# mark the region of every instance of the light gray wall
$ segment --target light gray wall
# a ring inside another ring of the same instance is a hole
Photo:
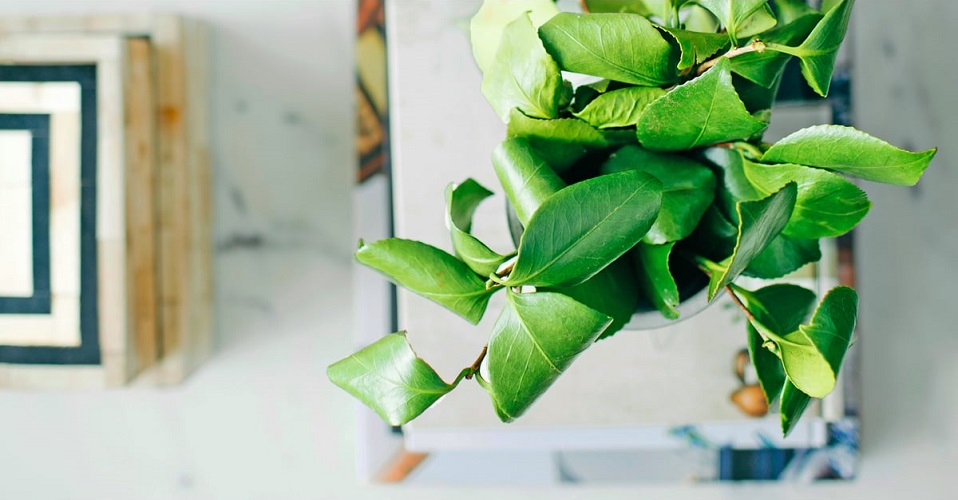
[[[0,393],[0,499],[198,499],[393,498],[397,499],[562,498],[903,498],[946,498],[958,463],[958,336],[951,313],[956,245],[956,155],[948,151],[958,133],[955,67],[945,40],[958,16],[958,4],[946,1],[909,3],[865,1],[858,2],[856,109],[862,128],[914,148],[938,144],[944,148],[919,190],[868,187],[876,206],[862,230],[860,279],[863,302],[865,399],[865,455],[860,482],[795,490],[780,486],[665,486],[574,489],[399,489],[356,485],[353,475],[355,433],[352,400],[325,381],[324,366],[351,350],[351,303],[349,266],[353,127],[351,95],[353,3],[329,0],[30,0],[0,0],[0,14],[173,9],[208,20],[214,28],[211,103],[214,141],[218,350],[214,358],[183,386],[166,390],[138,389],[73,394]],[[260,238],[263,245],[235,244]]]

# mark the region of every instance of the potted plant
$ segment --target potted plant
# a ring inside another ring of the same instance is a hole
[[[761,140],[786,63],[798,57],[806,83],[821,96],[827,95],[836,55],[846,31],[854,0],[826,2],[821,12],[795,0],[583,0],[581,13],[559,12],[552,1],[507,2],[487,0],[470,24],[474,54],[483,75],[481,91],[507,126],[507,137],[492,154],[492,164],[510,204],[517,248],[511,252],[495,252],[469,232],[476,206],[493,193],[469,178],[446,190],[446,219],[455,255],[422,242],[395,238],[360,244],[355,258],[400,285],[443,306],[475,324],[482,318],[493,293],[508,295],[485,349],[449,384],[415,354],[402,332],[390,334],[329,367],[328,377],[395,426],[409,422],[466,379],[475,379],[490,395],[496,413],[505,423],[519,417],[587,347],[620,331],[644,307],[672,322],[690,313],[681,305],[702,294],[709,301],[726,292],[746,315],[749,354],[768,404],[779,400],[783,434],[789,433],[811,399],[831,393],[855,329],[858,298],[853,288],[837,286],[819,300],[812,291],[792,284],[774,284],[752,291],[735,283],[740,276],[775,279],[820,259],[819,240],[848,233],[870,210],[868,197],[847,177],[899,185],[915,185],[937,151],[908,152],[848,126],[820,125],[800,130],[771,145]]]

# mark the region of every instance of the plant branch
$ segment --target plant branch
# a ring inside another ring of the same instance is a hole
[[[734,291],[731,287],[731,285],[726,285],[724,288],[736,304],[744,313],[750,322],[756,321],[755,317],[748,309],[743,302]],[[764,340],[768,340],[762,332],[759,332],[763,337]]]
[[[579,0],[579,3],[582,10],[584,14],[586,14],[590,13],[586,0]]]
[[[473,364],[464,370],[466,373],[464,377],[466,379],[472,379],[475,374],[479,371],[481,364],[485,357],[487,353],[488,349],[488,345],[484,345],[477,359],[473,363]]]
[[[730,59],[738,56],[744,54],[755,52],[761,53],[765,51],[766,47],[765,43],[758,39],[754,39],[752,42],[745,46],[734,48],[724,54],[702,63],[697,70],[697,75],[700,75],[713,66],[722,58]]]

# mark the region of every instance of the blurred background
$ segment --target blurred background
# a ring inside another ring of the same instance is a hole
[[[354,350],[351,252],[354,247],[352,190],[356,171],[353,88],[356,4],[348,0],[0,0],[0,15],[171,11],[206,21],[210,29],[209,100],[213,193],[214,352],[183,385],[165,388],[139,387],[87,392],[0,391],[0,499],[123,499],[474,498],[886,498],[951,498],[958,457],[958,340],[953,311],[954,258],[958,255],[956,154],[950,149],[958,130],[958,75],[949,38],[958,22],[958,4],[942,1],[909,3],[863,0],[857,3],[850,36],[854,65],[854,123],[862,129],[914,151],[939,145],[940,151],[919,187],[865,186],[875,205],[857,237],[858,282],[862,299],[861,328],[868,334],[862,352],[863,440],[859,479],[847,483],[796,487],[789,485],[613,485],[586,488],[528,487],[398,486],[363,485],[356,477],[357,424],[354,401],[327,381],[324,367]],[[430,3],[399,0],[407,18]],[[468,475],[481,478],[484,463],[469,464]],[[396,34],[413,40],[417,31]]]

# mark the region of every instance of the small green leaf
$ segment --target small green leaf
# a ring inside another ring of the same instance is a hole
[[[483,4],[470,21],[470,30],[472,50],[476,61],[481,71],[485,74],[496,64],[497,54],[506,26],[516,19],[528,14],[535,27],[539,27],[560,11],[552,0],[484,0]]]
[[[559,293],[542,292],[519,294],[509,291],[507,303],[493,329],[487,353],[488,371],[487,387],[499,418],[506,423],[523,414],[571,364],[576,357],[593,343],[612,321],[609,317]]]
[[[625,127],[635,125],[644,109],[654,100],[665,94],[663,90],[657,87],[643,87],[633,86],[600,94],[580,111],[573,114],[594,127],[601,128]]]
[[[661,203],[661,183],[651,175],[638,171],[626,171],[592,178],[572,185],[561,190],[544,202],[527,224],[519,245],[517,261],[511,275],[502,283],[512,286],[524,285],[545,286],[568,286],[580,283],[590,278],[617,259],[637,243],[651,227],[657,216]]]
[[[650,21],[640,15],[627,13],[619,14],[586,14],[560,13],[539,28],[539,35],[545,47],[563,70],[595,76],[632,84],[653,87],[671,83],[675,78],[673,49]]]
[[[819,12],[807,4],[806,0],[772,0],[776,8],[778,22],[779,26],[787,25],[800,18],[810,15],[820,15]]]
[[[638,170],[651,174],[662,182],[662,208],[656,221],[643,239],[647,243],[659,245],[664,243],[683,239],[692,233],[705,211],[713,201],[716,181],[715,176],[710,169],[700,163],[680,155],[651,152],[638,146],[625,146],[612,155],[601,168],[601,173],[611,173],[629,170]]]
[[[819,261],[822,256],[818,239],[798,239],[779,233],[762,252],[755,256],[743,273],[747,276],[765,279],[776,279],[795,271],[807,264]]]
[[[417,356],[407,341],[405,332],[387,335],[346,358],[328,366],[327,375],[331,381],[367,405],[389,424],[395,426],[403,425],[418,416],[456,386],[445,383],[431,367]]]
[[[766,88],[771,88],[780,78],[791,55],[771,50],[766,50],[762,52],[753,52],[742,54],[731,59],[731,71],[753,82]],[[800,44],[814,28],[822,17],[820,14],[813,13],[797,19],[786,25],[778,27],[762,34],[762,41],[766,43],[778,43],[787,45]]]
[[[396,238],[390,238],[361,246],[356,253],[357,261],[383,274],[394,283],[443,306],[474,324],[478,323],[484,313],[490,297],[496,288],[487,290],[485,283],[464,263],[442,250],[420,242]]]
[[[842,361],[850,344],[856,321],[858,300],[856,291],[848,287],[841,286],[833,289],[823,298],[809,325],[800,325],[798,330],[786,335],[778,342],[785,371],[790,381],[802,392],[812,397],[822,398],[833,390]]]
[[[623,130],[598,130],[582,120],[574,118],[549,120],[542,120],[527,117],[517,110],[512,110],[507,128],[507,138],[525,138],[543,160],[557,172],[564,171],[589,152],[615,146],[637,142],[634,132]]]
[[[678,319],[679,315],[678,307],[680,300],[678,288],[669,268],[669,260],[675,241],[661,245],[651,245],[640,242],[632,251],[638,270],[638,283],[645,296],[660,312],[665,317],[672,320]]]
[[[514,137],[503,142],[494,151],[492,160],[494,168],[499,180],[521,223],[526,226],[534,213],[544,201],[565,186],[565,182],[561,180],[555,172],[528,140]]]
[[[497,60],[484,75],[481,87],[482,92],[504,123],[508,123],[511,111],[514,107],[530,117],[549,119],[557,117],[559,110],[571,101],[571,89],[565,85],[558,66],[545,50],[528,15],[523,15],[506,26],[497,56]]]
[[[898,185],[915,185],[937,152],[937,148],[919,152],[911,152],[900,149],[882,140],[850,127],[835,125],[819,125],[800,130],[779,141],[766,151],[761,160],[766,163],[793,163],[820,168],[867,180]]]
[[[472,179],[468,179],[459,185],[451,184],[446,188],[446,225],[450,232],[453,247],[458,257],[471,269],[481,276],[487,276],[493,273],[508,257],[499,254],[470,234],[473,215],[479,204],[493,193]]]
[[[739,40],[747,37],[753,34],[762,32],[775,26],[776,20],[766,6],[768,0],[696,0],[697,3],[713,13],[725,28],[733,44],[737,45]]]
[[[576,286],[557,288],[541,288],[540,291],[554,291],[566,295],[587,306],[612,318],[614,322],[600,335],[599,340],[606,338],[618,332],[624,325],[630,321],[638,305],[639,292],[635,281],[632,277],[635,271],[625,257],[617,260],[591,278]]]
[[[685,150],[700,146],[748,138],[765,129],[766,124],[750,115],[733,88],[728,59],[722,58],[718,63],[697,78],[676,87],[652,103],[646,108],[637,124],[637,138],[646,149],[672,151]]]
[[[736,207],[739,223],[736,244],[732,256],[722,263],[725,273],[711,273],[708,296],[710,301],[727,285],[744,272],[752,260],[767,247],[785,226],[794,208],[797,195],[797,185],[790,183],[774,194],[761,200],[739,202]]]
[[[802,392],[791,382],[786,380],[782,392],[780,411],[783,436],[787,436],[794,427],[810,402],[810,397]]]
[[[824,97],[828,92],[838,50],[845,36],[853,5],[855,0],[844,0],[842,3],[829,10],[804,41],[796,47],[774,43],[767,44],[767,48],[795,56],[801,60],[802,73],[809,85],[815,92]]]
[[[708,33],[667,28],[659,28],[677,41],[681,51],[681,57],[677,66],[678,71],[682,71],[704,62],[710,57],[728,45],[728,37],[718,33]]]

